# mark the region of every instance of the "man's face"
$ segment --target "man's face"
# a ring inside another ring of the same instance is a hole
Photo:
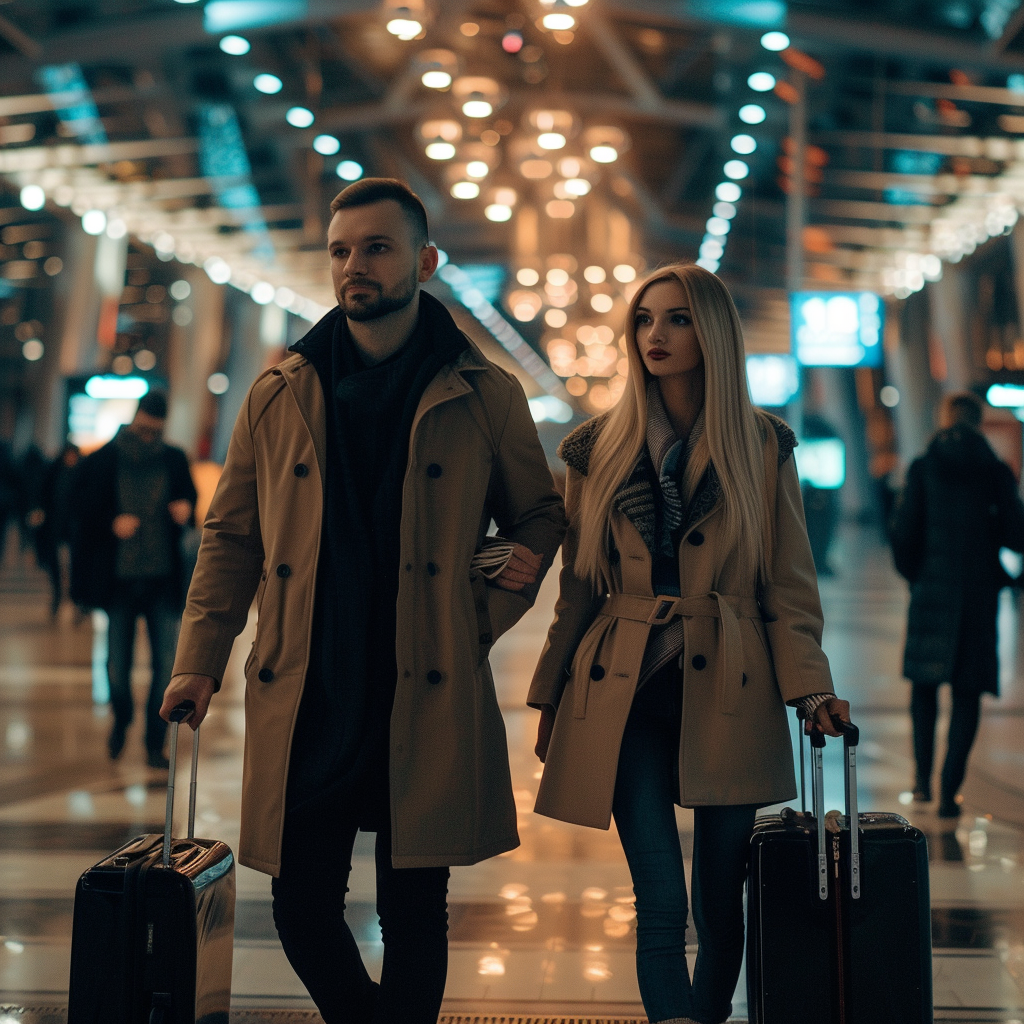
[[[383,200],[372,204],[339,210],[333,217],[328,230],[328,248],[331,259],[332,280],[337,301],[349,319],[355,321],[371,321],[404,308],[415,298],[418,284],[429,279],[437,266],[437,249],[421,243],[401,206],[395,200]]]
[[[154,443],[162,438],[165,420],[153,416],[140,410],[136,414],[129,428],[141,440],[148,443]]]

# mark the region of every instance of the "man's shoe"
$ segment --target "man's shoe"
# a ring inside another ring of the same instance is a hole
[[[147,763],[150,768],[167,771],[169,768],[169,760],[159,751],[149,751],[147,755]]]
[[[115,724],[108,739],[108,750],[111,760],[117,760],[120,756],[124,748],[126,735],[126,727]]]
[[[961,808],[955,797],[951,797],[943,796],[940,801],[939,807],[937,811],[938,818],[952,819],[959,818],[961,814]]]

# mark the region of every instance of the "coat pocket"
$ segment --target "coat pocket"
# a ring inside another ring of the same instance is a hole
[[[573,717],[579,719],[586,718],[591,683],[594,678],[594,670],[598,652],[614,619],[607,616],[599,615],[588,630],[580,644],[571,666],[568,688],[572,690]]]

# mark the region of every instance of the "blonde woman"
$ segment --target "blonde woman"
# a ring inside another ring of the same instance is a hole
[[[637,913],[637,971],[644,1006],[650,1022],[718,1024],[728,1018],[743,954],[742,897],[748,848],[756,808],[794,797],[795,781],[786,705],[804,707],[814,728],[839,736],[832,717],[849,720],[849,704],[835,697],[827,660],[821,648],[822,615],[792,453],[797,440],[784,422],[755,409],[748,398],[741,326],[729,292],[716,276],[692,264],[660,269],[645,281],[630,304],[625,328],[630,384],[616,408],[572,431],[559,451],[567,466],[566,506],[569,516],[556,614],[527,699],[542,712],[536,751],[545,764],[536,810],[562,820],[607,830],[614,815],[633,880]],[[694,808],[693,913],[699,947],[691,982],[685,959],[687,892],[674,809],[675,804]]]

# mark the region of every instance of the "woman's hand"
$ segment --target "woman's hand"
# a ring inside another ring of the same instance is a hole
[[[815,730],[823,731],[827,736],[838,737],[843,734],[835,725],[832,719],[837,718],[844,722],[850,723],[850,703],[834,696],[817,707],[813,719],[805,720],[805,731],[808,735]]]
[[[556,708],[546,704],[541,710],[541,716],[538,726],[538,734],[535,748],[535,752],[541,762],[545,762],[556,714]]]

